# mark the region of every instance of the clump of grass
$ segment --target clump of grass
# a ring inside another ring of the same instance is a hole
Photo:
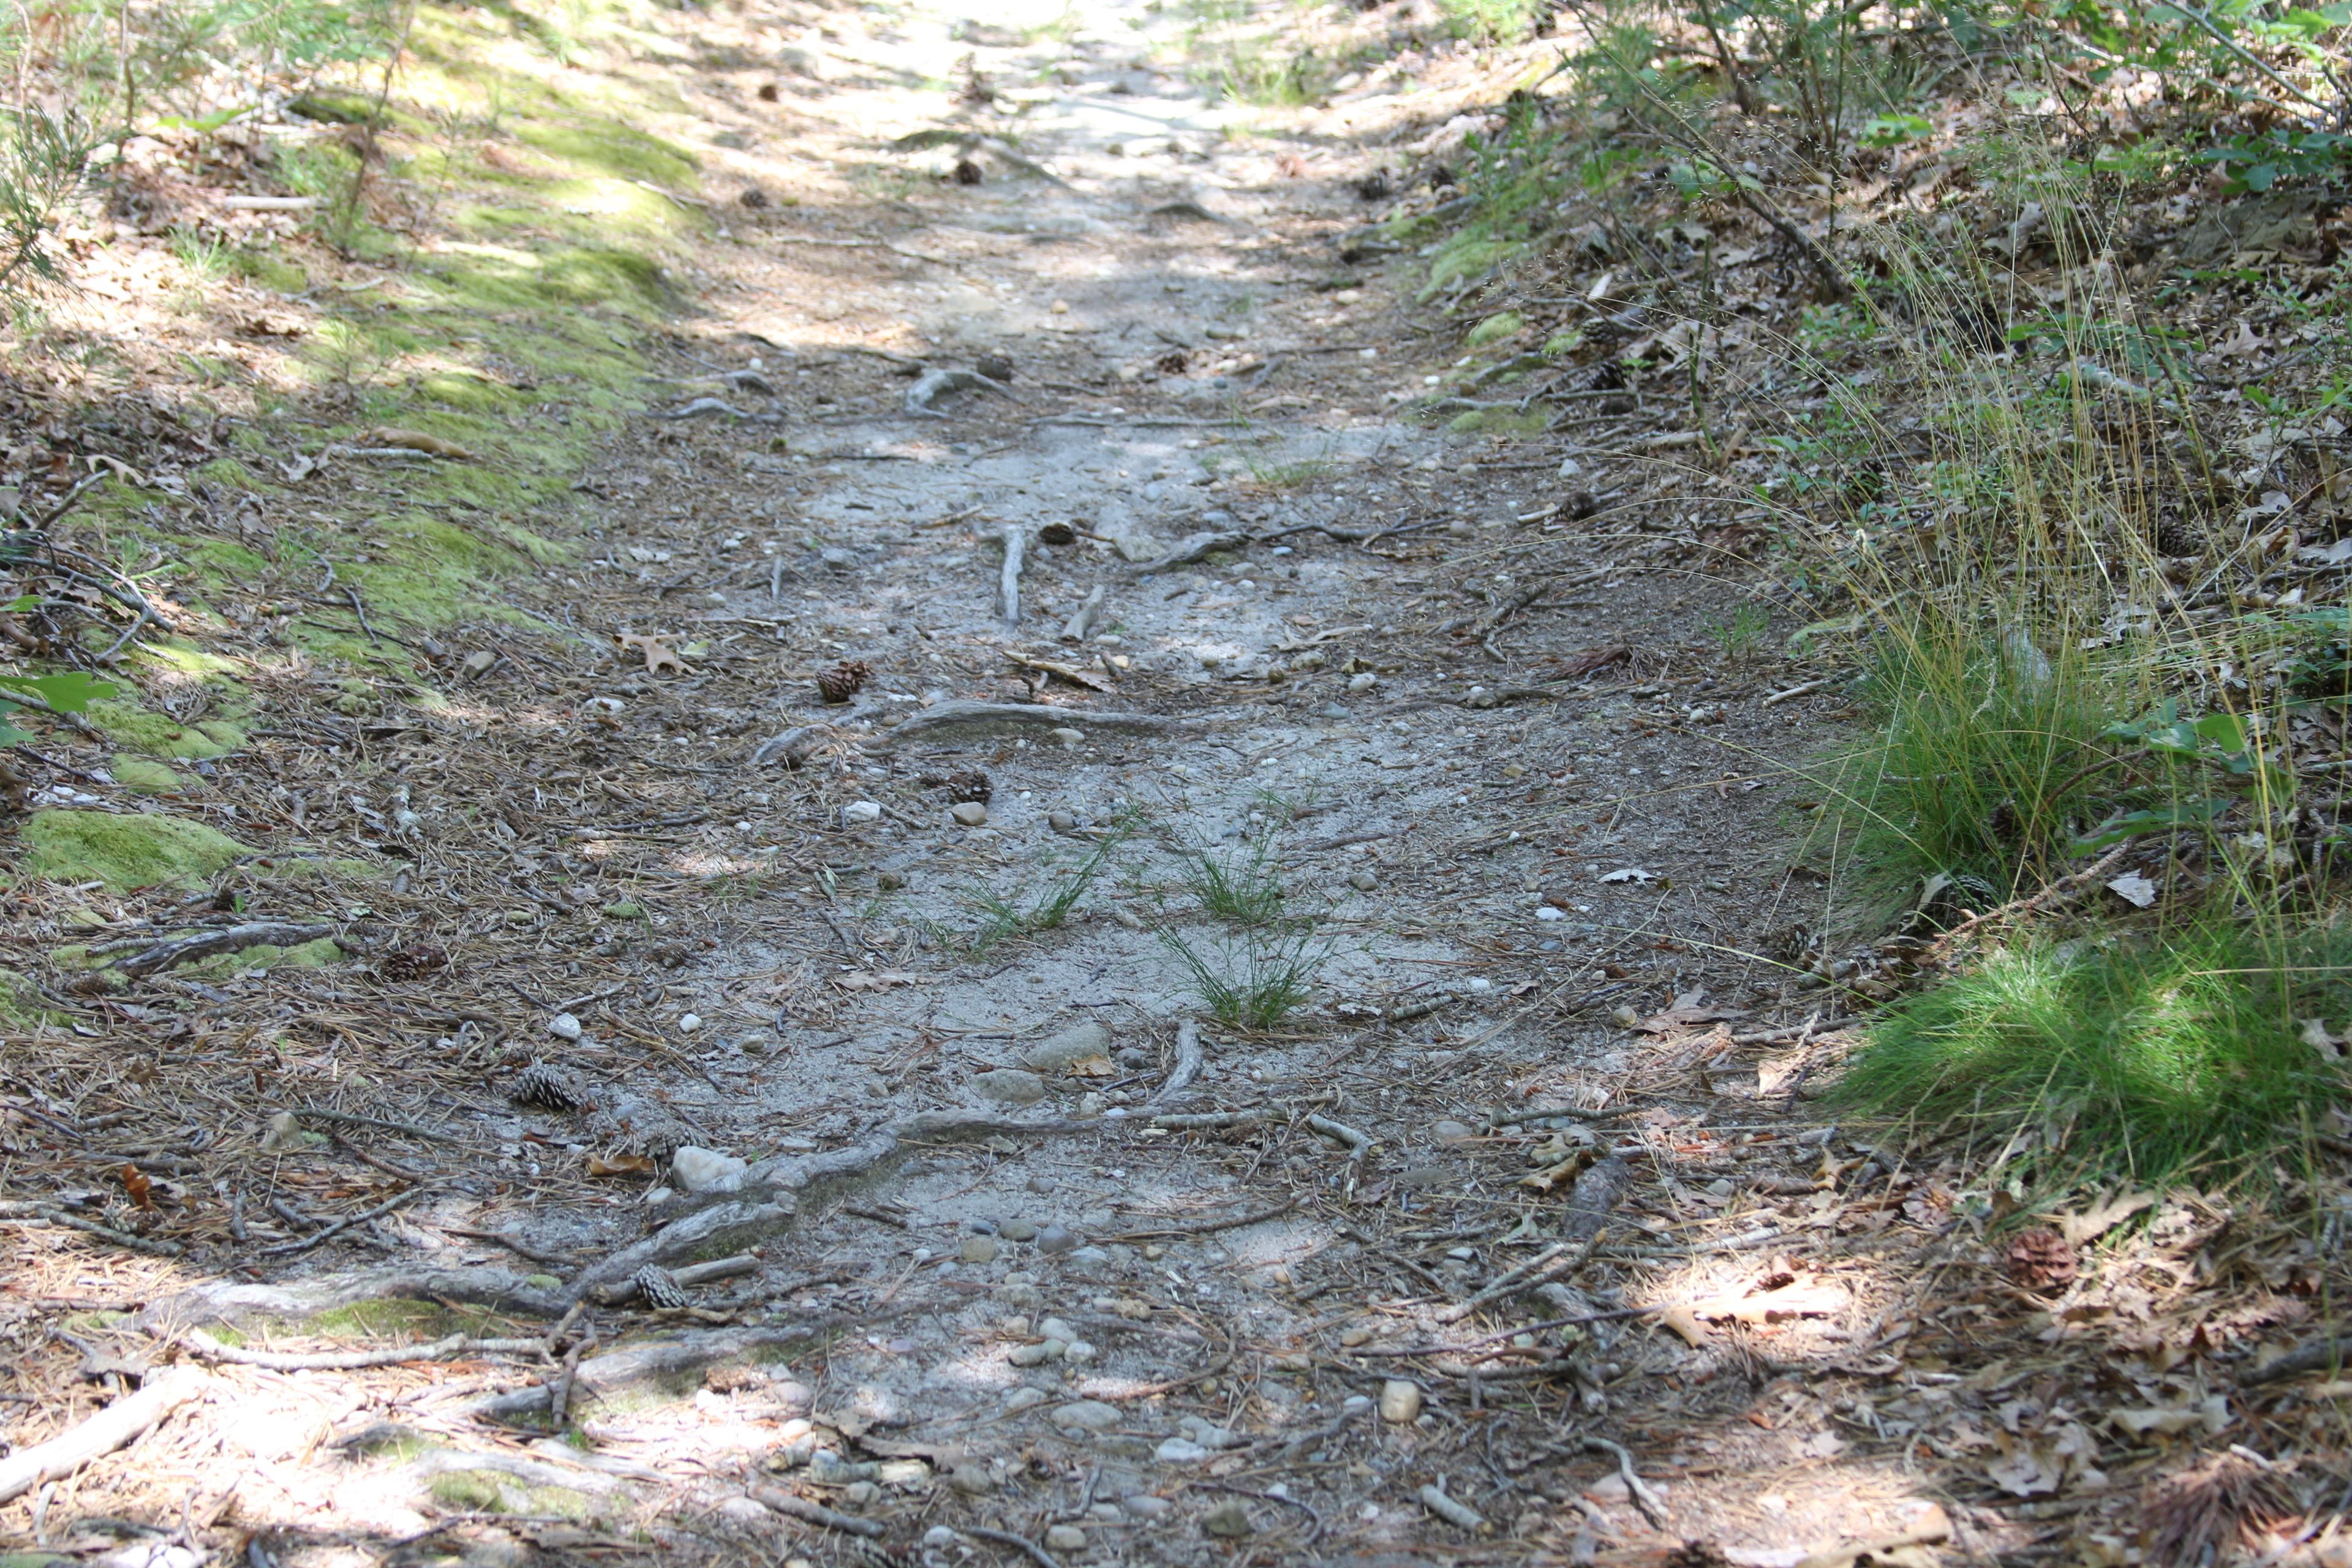
[[[1315,976],[1329,952],[1329,944],[1304,927],[1284,931],[1249,930],[1237,939],[1217,939],[1206,945],[1197,944],[1171,927],[1162,926],[1157,931],[1160,940],[1188,971],[1195,997],[1215,1020],[1228,1026],[1262,1031],[1273,1028],[1310,997]]]
[[[1184,884],[1206,912],[1236,926],[1263,927],[1279,924],[1285,918],[1285,893],[1274,856],[1271,830],[1256,835],[1243,845],[1225,849],[1200,848],[1182,857]]]
[[[2214,920],[2164,932],[2112,937],[2099,943],[2026,938],[1966,973],[1891,1008],[1875,1026],[1834,1092],[1852,1108],[1925,1123],[1964,1122],[1980,1147],[1990,1141],[2031,1165],[2035,1181],[2053,1186],[2103,1174],[2147,1183],[2266,1176],[2273,1164],[2348,1087],[2343,1066],[2305,1036],[2307,1020],[2342,1019],[2352,1007],[2352,930],[2336,921],[2282,936]]]
[[[1008,890],[985,882],[959,895],[959,900],[982,918],[969,942],[972,952],[983,952],[1007,940],[1061,927],[1076,910],[1110,858],[1128,836],[1129,826],[1121,823],[1075,862],[1050,869],[1040,884],[1022,883]]]
[[[1717,646],[1727,662],[1743,666],[1752,663],[1764,650],[1770,624],[1770,612],[1767,605],[1751,601],[1740,604],[1726,616],[1704,617],[1701,628]]]

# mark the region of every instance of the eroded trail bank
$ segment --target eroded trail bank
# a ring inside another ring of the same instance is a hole
[[[339,255],[233,196],[286,162],[226,165],[196,138],[142,148],[159,199],[224,211],[253,263],[209,303],[126,290],[153,344],[227,343],[247,369],[210,424],[151,384],[139,418],[37,405],[53,446],[140,467],[58,516],[52,565],[153,600],[111,699],[44,727],[16,847],[17,1007],[7,1047],[14,1410],[0,1521],[29,1552],[127,1563],[519,1561],[1310,1561],[1912,1562],[2028,1541],[2035,1517],[1985,1506],[2096,1463],[2068,1354],[2008,1337],[2053,1269],[2138,1209],[2111,1205],[1994,1280],[1945,1166],[1811,1119],[1802,1091],[1885,970],[1831,965],[1819,879],[1788,871],[1803,762],[1843,698],[1755,617],[1729,466],[1692,462],[1677,409],[1609,387],[1559,429],[1483,386],[1406,417],[1464,346],[1411,302],[1426,271],[1387,237],[1394,170],[1513,68],[1440,54],[1277,124],[1205,100],[1178,67],[1187,35],[1149,5],[1020,26],[767,8],[632,30],[564,62],[478,16],[425,14],[372,214],[401,244]],[[2168,1199],[2146,1264],[2195,1256],[2222,1210]],[[2154,1430],[2214,1415],[2164,1369],[2128,1374]],[[59,330],[163,376],[103,308]],[[289,113],[241,146],[321,134]],[[2280,1292],[2235,1331],[2299,1318]]]

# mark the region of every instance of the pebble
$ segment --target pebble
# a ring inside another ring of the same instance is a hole
[[[1008,1363],[1017,1367],[1028,1368],[1042,1365],[1053,1358],[1055,1348],[1059,1348],[1062,1342],[1055,1341],[1014,1346],[1007,1354]]]
[[[1066,749],[1076,749],[1084,743],[1084,732],[1075,728],[1064,727],[1055,727],[1049,731],[1050,737]]]
[[[1383,1420],[1394,1424],[1410,1424],[1417,1418],[1423,1408],[1423,1394],[1418,1385],[1407,1380],[1394,1379],[1383,1383],[1379,1398],[1379,1414]]]
[[[1201,1462],[1209,1457],[1211,1451],[1198,1443],[1183,1437],[1171,1437],[1161,1442],[1153,1452],[1160,1462],[1169,1464],[1185,1464]]]
[[[1045,1081],[1035,1073],[1018,1068],[997,1068],[978,1073],[971,1080],[973,1086],[985,1098],[1003,1103],[1033,1104],[1043,1100],[1046,1093]]]
[[[1254,1533],[1254,1527],[1245,1508],[1240,1500],[1233,1499],[1222,1503],[1202,1517],[1202,1530],[1209,1535],[1228,1539],[1244,1538]]]
[[[1088,1511],[1091,1517],[1105,1523],[1122,1523],[1126,1515],[1117,1503],[1098,1502],[1090,1506]]]
[[[1352,676],[1349,680],[1348,689],[1350,692],[1360,693],[1370,689],[1378,684],[1378,677],[1370,671],[1362,671]]]
[[[1348,881],[1350,886],[1360,891],[1371,891],[1378,887],[1378,878],[1370,870],[1359,870],[1349,877]]]
[[[1121,1500],[1121,1508],[1131,1516],[1147,1521],[1163,1517],[1173,1509],[1171,1500],[1150,1494],[1138,1493],[1130,1495]]]
[[[1038,1324],[1036,1331],[1043,1338],[1068,1342],[1077,1337],[1076,1332],[1066,1322],[1055,1316],[1045,1317]]]
[[[1004,1398],[1004,1406],[1008,1413],[1018,1413],[1046,1402],[1050,1396],[1043,1390],[1026,1386],[1013,1388]]]
[[[882,816],[882,806],[877,802],[861,800],[845,804],[841,809],[841,816],[845,822],[874,822]]]
[[[944,1525],[935,1525],[926,1531],[922,1539],[922,1546],[930,1549],[943,1549],[956,1545],[962,1538],[952,1529]]]
[[[1064,1359],[1069,1363],[1081,1364],[1091,1362],[1097,1354],[1097,1349],[1090,1342],[1081,1339],[1070,1342],[1064,1352]]]
[[[572,1013],[559,1013],[548,1021],[546,1027],[550,1034],[568,1041],[579,1041],[583,1037],[583,1026],[579,1019]]]
[[[1118,1406],[1097,1400],[1080,1400],[1056,1407],[1050,1415],[1050,1418],[1056,1426],[1099,1432],[1114,1429],[1122,1423],[1123,1415]]]
[[[1055,810],[1048,813],[1048,825],[1055,832],[1067,834],[1075,831],[1077,826],[1076,816],[1066,811]]]
[[[985,1236],[971,1236],[963,1238],[959,1254],[962,1262],[975,1264],[984,1264],[995,1261],[1000,1247],[996,1237]]]
[[[887,891],[900,890],[908,886],[908,877],[904,872],[897,870],[884,870],[877,874],[877,884],[881,890]]]
[[[1043,1542],[1048,1550],[1073,1552],[1083,1550],[1087,1542],[1087,1532],[1079,1526],[1066,1523],[1053,1526],[1046,1531]]]
[[[1036,1234],[1035,1244],[1039,1251],[1047,1256],[1055,1256],[1073,1251],[1080,1246],[1080,1237],[1060,1224],[1049,1224]]]
[[[1432,1135],[1440,1144],[1452,1144],[1465,1142],[1475,1137],[1475,1129],[1456,1120],[1446,1119],[1438,1121],[1432,1128]]]
[[[1072,1267],[1082,1269],[1095,1268],[1108,1262],[1109,1255],[1104,1248],[1092,1246],[1081,1246],[1067,1253],[1066,1263]]]
[[[1538,908],[1536,917],[1539,921],[1558,921],[1566,920],[1565,912],[1559,908],[1547,904]]]
[[[950,808],[950,816],[957,824],[967,826],[977,826],[986,823],[988,815],[986,805],[978,802],[961,802]]]
[[[749,1166],[744,1159],[690,1145],[682,1145],[673,1153],[669,1175],[672,1183],[688,1192],[730,1191],[740,1186]]]
[[[690,1034],[698,1031],[704,1021],[698,1014],[689,1012],[683,1015],[678,1018],[677,1026],[681,1033]]]
[[[1004,1222],[999,1228],[1000,1234],[1005,1240],[1023,1243],[1035,1239],[1040,1233],[1037,1225],[1024,1219],[1014,1219]]]
[[[849,551],[839,547],[829,547],[820,551],[820,559],[826,567],[836,572],[846,572],[852,570],[857,562],[855,554]]]

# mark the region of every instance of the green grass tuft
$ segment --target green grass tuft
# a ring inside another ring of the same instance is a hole
[[[1315,976],[1329,952],[1329,944],[1304,927],[1276,933],[1252,928],[1236,940],[1222,939],[1199,946],[1171,927],[1160,926],[1155,934],[1188,972],[1195,997],[1218,1022],[1231,1027],[1262,1031],[1271,1029],[1311,997]]]
[[[1892,1007],[1874,1026],[1833,1094],[1852,1108],[1922,1123],[1965,1122],[1978,1146],[2000,1145],[2046,1188],[2104,1174],[2142,1182],[2267,1180],[2273,1163],[2347,1088],[2344,1068],[2304,1037],[2307,1019],[2331,1020],[2340,1028],[2352,1008],[2352,930],[2335,923],[2283,939],[2217,921],[2149,937],[2116,937],[2098,944],[2026,939],[1968,973]]]

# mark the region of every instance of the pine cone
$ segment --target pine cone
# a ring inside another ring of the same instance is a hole
[[[544,1062],[534,1062],[519,1074],[508,1092],[512,1103],[559,1111],[578,1110],[587,1103],[587,1096],[566,1072]]]
[[[632,1275],[632,1281],[646,1306],[658,1310],[683,1308],[688,1305],[688,1298],[685,1290],[668,1271],[656,1265],[647,1264]]]
[[[2021,1233],[2011,1244],[2005,1255],[2009,1274],[2014,1281],[2029,1289],[2043,1290],[2063,1286],[2077,1278],[2078,1262],[2073,1247],[2057,1231],[2043,1226]]]
[[[440,948],[429,945],[394,950],[379,962],[379,970],[383,978],[393,981],[411,981],[439,972],[447,966],[447,953]]]
[[[950,804],[971,802],[985,805],[992,799],[992,784],[987,774],[978,770],[962,770],[949,774],[923,774],[918,781],[922,787],[940,789],[946,791]]]
[[[844,660],[817,675],[814,681],[826,702],[838,703],[846,702],[868,683],[874,673],[871,666],[864,660]]]

